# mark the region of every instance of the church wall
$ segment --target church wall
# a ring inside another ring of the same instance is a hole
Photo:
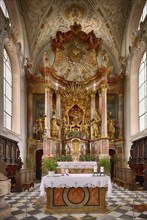
[[[128,26],[126,29],[126,34],[123,41],[122,54],[124,57],[128,57],[129,62],[127,67],[125,83],[124,104],[124,119],[125,125],[124,129],[125,145],[125,149],[122,150],[125,152],[126,161],[129,158],[130,152],[131,143],[133,139],[145,135],[145,133],[143,132],[139,134],[138,131],[138,112],[137,81],[137,76],[139,64],[139,61],[145,49],[145,46],[140,54],[136,55],[128,54],[129,52],[129,46],[132,45],[132,32],[136,29],[144,2],[145,1],[136,1],[136,4],[131,15],[131,18],[128,19]],[[19,12],[16,9],[16,14],[12,4],[12,0],[6,0],[8,8],[11,8],[11,14],[14,19],[13,21],[17,27],[19,33],[18,36],[18,42],[22,42],[19,44],[17,44],[18,54],[17,54],[20,58],[18,62],[17,67],[14,71],[16,72],[16,83],[18,80],[17,89],[20,91],[18,97],[17,102],[15,102],[15,121],[14,132],[9,132],[0,127],[0,134],[11,137],[11,138],[19,141],[20,151],[21,157],[25,165],[26,156],[27,152],[27,139],[29,130],[27,124],[27,92],[25,74],[23,69],[24,67],[25,57],[30,58],[29,46],[27,42],[27,35],[25,31],[25,26],[20,16],[18,20],[17,16]],[[111,111],[115,118],[117,124],[118,119],[116,114],[118,109],[117,102],[115,95],[111,99],[114,100],[109,102],[109,97],[108,100],[108,112]],[[33,109],[33,117],[32,126],[38,116],[39,112],[44,112],[43,102],[39,102],[35,101],[35,105]],[[35,60],[34,67],[35,70],[33,72],[37,73],[38,69],[38,60],[43,58],[43,54],[43,49]],[[0,119],[3,120],[2,111],[3,107],[2,100],[1,98],[0,101]],[[99,103],[99,97],[97,93],[96,98],[96,109],[98,109]],[[2,80],[0,80],[0,99],[3,93],[2,88]],[[56,101],[53,95],[53,109],[55,109]],[[2,65],[0,65],[0,72],[2,72]],[[22,25],[22,28],[18,28],[18,27]],[[34,147],[32,151],[34,154]],[[113,106],[112,103],[116,103]],[[34,100],[35,95],[33,95]],[[16,93],[17,96],[17,90]]]
[[[124,37],[124,41],[123,46],[122,53],[126,53],[126,59],[127,63],[126,70],[126,77],[124,91],[125,91],[124,96],[124,116],[125,148],[125,155],[126,161],[128,161],[130,154],[130,150],[132,143],[133,139],[138,139],[147,135],[147,131],[145,130],[141,132],[139,132],[138,110],[138,74],[140,62],[143,55],[146,50],[147,47],[146,42],[147,35],[142,33],[142,31],[136,31],[138,27],[139,21],[143,8],[145,1],[140,1],[135,4],[129,19],[128,20],[126,31],[126,35]],[[133,35],[135,32],[135,30],[137,35]],[[143,26],[147,28],[147,25]]]
[[[13,4],[12,1],[6,1],[8,8],[9,13],[12,25],[10,28],[7,22],[7,24],[2,12],[0,15],[2,19],[1,28],[2,32],[1,33],[1,46],[0,50],[1,52],[1,56],[0,63],[4,59],[2,58],[3,54],[3,45],[6,48],[11,60],[13,75],[13,110],[12,127],[11,131],[3,127],[3,81],[1,77],[0,83],[1,81],[0,91],[0,117],[1,121],[0,130],[0,135],[5,136],[3,137],[8,137],[13,140],[18,141],[18,145],[20,150],[20,156],[23,162],[25,168],[26,154],[26,140],[27,134],[26,136],[27,126],[27,105],[26,86],[26,82],[24,74],[24,59],[25,55],[24,54],[27,49],[28,52],[27,41],[24,47],[24,40],[23,35],[26,36],[24,26],[20,17],[19,18],[19,13],[14,0]],[[1,63],[0,76],[3,77],[3,64]]]

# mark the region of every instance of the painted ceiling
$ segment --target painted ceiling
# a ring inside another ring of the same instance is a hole
[[[30,57],[34,60],[39,60],[39,55],[49,46],[50,42],[50,38],[55,38],[57,31],[66,32],[71,29],[69,28],[75,21],[82,26],[82,30],[87,34],[93,30],[97,38],[103,38],[103,46],[109,53],[115,59],[119,57],[121,53],[123,37],[128,16],[132,6],[132,1],[130,0],[80,0],[31,0],[20,0],[19,3],[20,9],[24,19],[26,27],[30,50]]]

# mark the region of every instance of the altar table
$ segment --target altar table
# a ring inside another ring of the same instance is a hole
[[[65,161],[61,162],[62,161],[58,162],[58,168],[56,169],[60,170],[57,172],[61,173],[61,169],[68,169],[70,173],[93,173],[95,167],[96,170],[97,168],[97,162],[95,161],[74,161],[70,162],[69,160],[69,162],[67,161],[63,162]]]
[[[91,174],[69,174],[69,176],[65,175],[66,176],[62,176],[59,174],[55,174],[55,176],[44,176],[42,179],[40,187],[40,194],[41,196],[47,194],[47,201],[46,208],[45,212],[48,213],[56,212],[57,213],[62,213],[67,212],[71,213],[90,212],[104,212],[108,211],[106,208],[106,190],[108,194],[112,194],[112,186],[111,181],[109,176],[94,176]]]

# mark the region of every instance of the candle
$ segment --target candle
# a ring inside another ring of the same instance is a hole
[[[97,172],[97,166],[95,164],[94,168],[94,172]]]
[[[104,173],[104,167],[102,165],[100,168],[100,173]]]

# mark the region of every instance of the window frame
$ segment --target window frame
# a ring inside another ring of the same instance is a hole
[[[138,107],[139,111],[138,115],[139,121],[139,130],[140,132],[146,129],[147,127],[147,52],[145,51],[142,57],[139,68],[138,79]]]
[[[12,130],[12,126],[13,108],[13,76],[12,67],[9,54],[8,53],[6,49],[4,47],[3,52],[3,120],[3,125],[5,129]]]

